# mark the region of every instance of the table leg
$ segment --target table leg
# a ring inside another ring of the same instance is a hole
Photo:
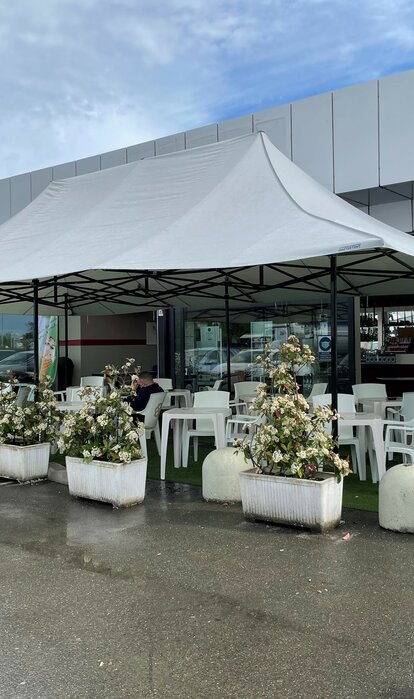
[[[225,426],[225,420],[224,415],[218,414],[214,416],[215,418],[214,423],[216,439],[216,448],[218,449],[226,447]]]
[[[162,421],[161,451],[160,468],[160,476],[161,480],[165,480],[166,460],[167,449],[168,443],[168,437],[170,421],[170,416],[166,413],[164,413]]]
[[[374,457],[376,469],[376,480],[374,481],[374,473],[373,476],[373,482],[377,482],[382,478],[386,471],[385,464],[385,451],[382,432],[382,423],[379,419],[375,424],[371,426],[374,448]]]
[[[356,430],[359,442],[359,448],[358,446],[360,457],[360,467],[359,480],[366,480],[366,430],[365,426],[357,426]]]
[[[182,420],[178,419],[175,421],[175,425],[173,441],[174,445],[174,468],[181,468],[182,448]]]

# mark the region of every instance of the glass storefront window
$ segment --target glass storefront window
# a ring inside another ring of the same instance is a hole
[[[329,314],[327,304],[287,304],[280,307],[254,307],[247,309],[232,309],[230,315],[230,366],[231,388],[236,381],[263,379],[260,369],[253,360],[262,353],[265,345],[269,342],[276,358],[279,346],[292,334],[311,347],[316,357],[316,363],[311,367],[304,367],[300,372],[300,382],[305,395],[309,394],[314,382],[330,382],[330,368],[331,364],[330,347],[331,340]],[[222,379],[224,388],[227,383],[227,342],[224,310],[188,311],[183,314],[182,348],[175,353],[179,356],[178,364],[185,366],[181,375],[185,385],[194,390],[201,390],[207,386],[212,386],[216,380]],[[351,325],[352,301],[346,300],[338,303],[338,370],[339,390],[349,392],[352,381],[350,362],[350,346],[353,340],[349,335]]]
[[[33,382],[34,368],[34,356],[33,321],[30,316],[6,314],[0,314],[0,380],[7,380],[9,371],[21,382]],[[42,380],[47,377],[53,382],[56,376],[58,351],[57,316],[39,316],[39,368]]]

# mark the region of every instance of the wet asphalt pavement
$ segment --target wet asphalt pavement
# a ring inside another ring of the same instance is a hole
[[[204,503],[198,487],[148,482],[145,504],[126,510],[113,510],[110,506],[71,498],[66,487],[52,482],[0,486],[0,699],[222,699],[414,699],[414,536],[391,533],[378,528],[377,515],[349,510],[344,512],[345,523],[331,533],[319,534],[244,521],[240,506]]]

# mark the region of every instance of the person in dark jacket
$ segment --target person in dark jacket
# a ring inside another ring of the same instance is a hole
[[[145,409],[152,394],[162,392],[164,390],[154,381],[150,372],[143,371],[139,376],[138,380],[132,385],[136,392],[135,394],[127,398],[127,400],[135,412],[139,413],[140,411]],[[140,415],[136,415],[140,421],[144,421],[144,416]]]

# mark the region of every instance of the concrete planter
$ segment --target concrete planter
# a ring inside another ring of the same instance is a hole
[[[381,527],[398,532],[409,533],[414,533],[414,465],[410,464],[398,464],[386,471],[379,484],[379,523]]]
[[[209,453],[203,463],[202,470],[202,494],[204,499],[208,501],[221,502],[241,502],[240,489],[240,481],[239,477],[240,473],[248,468],[253,466],[251,460],[246,460],[242,452],[236,452],[234,447],[223,447],[225,448],[215,449]]]
[[[14,479],[20,481],[27,481],[35,479],[47,477],[50,451],[50,443],[43,443],[33,445],[23,446],[4,444],[0,444],[0,477]]]
[[[147,459],[139,459],[127,464],[115,463],[95,460],[87,464],[82,458],[66,457],[66,465],[69,491],[71,495],[111,503],[114,507],[130,506],[140,503],[144,500],[145,492],[147,465]]]
[[[258,474],[252,469],[240,473],[240,487],[243,510],[246,520],[261,520],[281,524],[304,527],[322,532],[335,527],[339,524],[342,506],[343,479],[338,483],[334,475],[326,473],[317,473],[322,480],[317,481],[262,474]]]

